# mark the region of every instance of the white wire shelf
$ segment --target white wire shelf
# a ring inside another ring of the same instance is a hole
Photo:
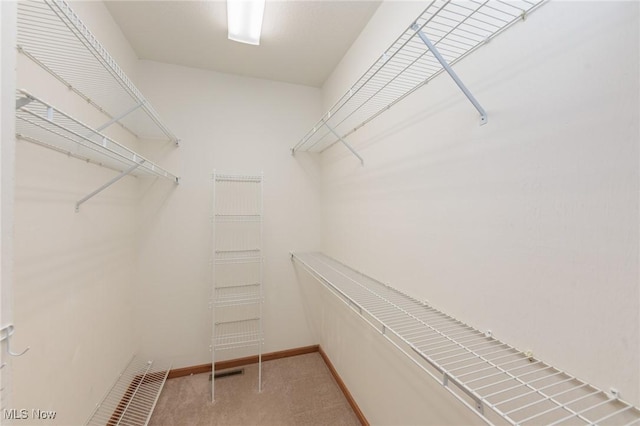
[[[23,90],[18,90],[16,97],[19,106],[16,110],[16,133],[18,138],[43,146],[68,155],[76,157],[120,171],[126,170],[133,166],[139,165],[131,174],[136,175],[146,175],[169,179],[175,183],[179,183],[178,177],[133,151],[40,99]]]
[[[113,426],[117,425],[130,426],[143,426],[148,424],[160,393],[163,387],[170,369],[172,365],[149,361],[141,360],[134,357],[120,375],[101,403],[99,403],[86,424],[93,426],[103,425]]]
[[[248,283],[250,284],[229,285],[231,286],[219,285],[215,288],[214,303],[217,306],[233,306],[247,304],[257,303],[262,301],[262,289],[260,283]]]
[[[447,71],[480,113],[482,125],[486,120],[486,113],[449,67],[489,41],[542,4],[544,0],[514,0],[510,1],[492,0],[466,0],[462,1],[434,0],[356,82],[322,117],[292,149],[293,153],[300,151],[321,152],[341,140],[357,156],[362,159],[344,140],[348,136],[409,95],[442,73]],[[429,40],[432,48],[428,47]]]
[[[24,54],[93,106],[105,114],[110,120],[103,124],[104,127],[117,122],[136,136],[141,138],[170,140],[177,144],[178,139],[162,122],[159,115],[72,9],[66,1],[61,0],[18,1],[18,31],[17,35],[18,51]]]
[[[431,376],[442,383],[446,389],[489,424],[538,425],[636,425],[640,424],[640,410],[625,402],[576,378],[465,324],[418,300],[352,269],[321,253],[293,253],[291,257],[347,304],[398,349]]]
[[[215,325],[213,344],[214,350],[226,350],[254,346],[260,346],[263,341],[263,336],[261,328],[261,318],[249,318],[225,322],[216,322]]]

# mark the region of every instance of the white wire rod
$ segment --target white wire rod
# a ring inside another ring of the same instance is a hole
[[[596,420],[590,423],[591,424],[596,425],[606,420],[608,420],[625,412],[634,408],[633,406],[627,406],[607,415]]]
[[[341,297],[337,298],[342,301],[347,307],[352,308],[360,317],[366,323],[381,334],[383,338],[397,349],[401,353],[407,357],[411,362],[436,381],[443,384],[442,379],[437,376],[403,348],[395,341],[387,335],[380,332],[378,325],[374,324],[366,317],[361,313],[367,311],[360,307],[339,289],[332,284],[319,272],[301,259],[299,256],[292,252],[291,257],[292,260],[297,260],[304,268],[308,272],[324,285],[329,291]],[[473,412],[489,426],[494,424],[480,411],[448,386],[443,385],[446,390],[466,407]],[[470,394],[458,383],[452,380],[452,383],[456,384],[462,392],[471,397],[478,405],[481,400],[479,396]],[[420,359],[429,362],[422,355]],[[440,373],[443,372],[429,363]],[[354,309],[354,305],[360,309],[360,311]]]
[[[484,336],[484,333],[474,329],[470,329],[468,330],[463,330],[459,332],[453,333],[450,334],[451,337],[457,336],[461,336],[465,335],[469,333],[478,333],[476,334],[472,334],[468,336],[464,337],[458,337],[456,338],[463,339],[477,337],[481,335]],[[441,339],[441,336],[437,336],[431,337],[425,339],[421,338],[423,337],[427,337],[425,336],[420,337],[421,339],[420,342],[425,342],[438,339]]]
[[[473,388],[476,392],[505,383],[513,381],[510,377],[509,379],[502,380],[483,386],[477,388]],[[499,391],[491,393],[492,394],[483,395],[483,398],[487,399],[495,395],[499,394],[503,392],[510,391],[522,386],[523,385],[519,384],[518,385],[503,389]],[[560,372],[556,372],[556,373],[549,375],[544,376],[534,379],[527,381],[531,384],[536,382],[555,377],[563,374]],[[535,374],[545,370],[552,367],[548,367],[543,369],[538,369],[530,371],[517,375],[518,379],[523,377],[531,374]],[[557,385],[574,380],[573,378],[568,378],[552,384],[553,386]],[[471,383],[473,381],[468,381],[467,384]],[[525,368],[525,366],[519,368]]]
[[[471,355],[467,352],[462,352],[464,353],[459,353],[454,355],[450,355],[446,357],[436,359],[439,363],[445,360],[462,356],[467,356]],[[508,349],[501,348],[501,349],[492,352],[481,354],[484,356],[488,356],[499,353],[502,353],[506,351],[512,351],[508,347]],[[475,359],[475,357],[470,358],[466,358],[463,360],[459,360],[455,361],[455,363],[463,361],[469,359]],[[508,355],[513,355],[518,353],[510,352]],[[450,364],[442,364],[443,368]],[[491,358],[494,360],[502,357]],[[492,348],[484,348],[487,349],[494,349]]]
[[[567,420],[577,417],[585,421],[589,424],[593,424],[593,422],[586,418],[582,416],[585,413],[603,405],[610,403],[612,401],[606,399],[597,404],[573,413],[569,415],[548,425],[549,426],[555,426]],[[561,408],[566,408],[565,406]],[[573,410],[568,410],[571,411]]]
[[[500,367],[511,364],[522,361],[525,361],[525,359],[518,359],[502,363],[498,366],[490,363],[486,361],[482,361],[475,364],[457,368],[448,371],[452,372],[462,370],[479,365],[483,365],[488,364],[491,368],[495,368],[509,375],[507,372],[511,370],[505,370]],[[537,361],[537,362],[525,365],[535,365],[541,361]],[[473,370],[476,372],[484,371],[484,369],[479,370]],[[514,378],[516,377],[511,377]]]
[[[457,332],[451,333],[449,335],[458,339],[464,339],[476,337],[482,334],[476,330],[470,329],[472,330],[465,330]],[[420,334],[416,333],[406,333],[407,338],[416,339],[420,339],[416,342],[426,342],[431,340],[435,340],[437,338],[441,338],[440,336],[434,337],[426,337],[428,336],[432,336],[432,333],[426,335]],[[479,333],[477,334],[468,334],[470,333]],[[463,336],[465,337],[458,337]]]
[[[102,402],[106,401],[107,397],[114,389],[118,387],[120,379],[123,375],[129,368],[133,364],[135,359],[135,355],[131,357],[131,358],[123,370],[119,374],[115,381],[114,381],[112,385],[105,393],[101,399],[101,403],[96,404],[96,406],[85,424],[89,424],[94,416],[99,410],[101,406]]]
[[[510,378],[506,378],[508,379],[501,380],[475,388],[474,389],[478,391],[504,383],[513,380]],[[467,385],[468,384],[478,381],[485,380],[488,378],[496,376],[502,376],[503,374],[501,372],[466,381]],[[525,376],[531,374],[538,373],[550,369],[555,370],[555,367],[547,366],[547,367],[530,371],[517,376],[520,377]],[[560,371],[556,371],[556,372],[552,374],[535,379],[527,383],[530,383],[544,379],[549,378],[564,374]],[[573,380],[573,377],[566,380],[567,381]],[[516,387],[522,386],[520,383]],[[565,381],[565,379],[561,382],[556,383],[561,383]],[[513,389],[512,387],[507,389]],[[489,395],[485,395],[486,398]]]
[[[438,349],[447,347],[451,347],[452,345],[457,346],[456,344],[446,340],[440,336],[440,340],[428,344],[424,344],[419,340],[415,340],[413,341],[417,348],[426,352]],[[464,341],[460,341],[460,343],[466,343],[470,341],[482,340],[485,339],[479,336],[475,338],[470,340],[465,339]]]
[[[263,178],[261,175],[244,175],[222,174],[215,174],[213,178],[218,182],[246,182],[261,183]]]
[[[474,363],[476,364],[470,364],[459,367],[452,369],[446,369],[450,372],[458,371],[458,370],[472,367],[476,365],[479,365],[479,363]],[[443,369],[444,368],[450,365],[457,364],[461,362],[467,362],[472,360],[474,358],[469,358],[471,359],[467,359],[454,362],[446,364],[442,364]],[[494,358],[493,357],[491,361],[499,360],[500,359],[512,357],[513,356],[518,354],[509,354],[502,356]]]
[[[440,346],[434,347],[426,349],[424,345],[416,345],[419,349],[424,351],[426,354],[427,352],[432,356],[436,356],[454,351],[462,350],[459,342],[448,342]],[[465,341],[464,350],[465,354],[469,352],[465,349],[469,349],[472,347],[465,345],[469,341]],[[492,343],[490,342],[484,342],[487,343]],[[477,340],[482,340],[481,338]]]
[[[639,424],[640,422],[640,418],[633,420],[630,422],[624,425],[625,426],[632,426],[636,424]]]
[[[467,343],[479,341],[479,345],[486,344],[500,344],[493,340],[489,340],[484,336],[473,336],[459,339],[456,339],[456,342],[465,344],[465,347],[469,347]],[[452,342],[448,342],[444,345],[438,346],[433,346],[443,342],[442,341],[429,344],[423,344],[417,340],[414,344],[422,350],[429,351],[445,347],[451,346]]]
[[[119,418],[116,424],[119,425],[121,420],[127,411],[132,401],[135,397],[140,387],[140,385],[144,380],[151,366],[151,362],[149,362],[144,372],[142,372],[142,378],[138,382],[135,387],[135,389],[132,393],[128,392],[125,395],[129,398],[124,409],[120,414],[119,412]]]
[[[571,412],[573,416],[575,412],[569,408],[567,406],[593,396],[600,393],[599,389],[595,391],[570,401],[563,404],[559,404],[554,407],[519,421],[518,424],[525,423],[532,420],[536,418],[552,412],[559,409],[563,409]],[[589,423],[591,422],[587,419],[582,418],[580,419]],[[550,424],[546,426],[551,426]]]
[[[538,390],[542,390],[547,388],[556,386],[573,381],[575,381],[582,385],[573,387],[572,389],[578,389],[582,387],[588,385],[581,382],[577,381],[573,378],[568,377],[564,379],[557,382],[554,382],[540,388],[535,388]],[[512,391],[519,388],[525,386],[520,383],[518,385],[503,389],[483,396],[486,398],[490,398],[499,394]],[[530,384],[540,380],[555,376],[563,373],[559,372],[549,376],[544,376],[540,378],[526,382]],[[530,395],[536,393],[535,390],[529,389],[529,391],[519,395],[511,399],[516,399],[526,395]],[[521,377],[527,374],[536,373],[545,370],[541,369],[518,376]],[[508,382],[513,380],[511,379],[495,383],[490,386],[494,386],[498,384]],[[510,400],[506,400],[495,404],[497,405],[501,404]],[[480,390],[477,387],[476,390]]]
[[[505,412],[506,415],[510,415],[514,413],[530,407],[537,404],[549,401],[550,399],[555,398],[561,395],[575,391],[589,385],[583,384],[578,386],[555,393],[547,396],[535,401],[522,406],[516,408],[509,411]],[[496,406],[502,405],[530,395],[537,392],[532,391],[508,399],[494,404]],[[538,389],[543,390],[555,385],[548,385]]]
[[[157,113],[128,78],[109,54],[65,1],[61,0],[45,0],[46,9],[41,3],[19,3],[19,20],[18,33],[19,45],[25,53],[30,47],[38,47],[39,43],[46,43],[44,48],[37,49],[37,55],[28,54],[31,58],[35,58],[41,66],[90,103],[111,118],[118,116],[117,111],[107,111],[94,96],[89,95],[65,78],[76,70],[68,64],[80,64],[86,75],[88,70],[93,71],[90,81],[109,81],[110,90],[108,96],[113,97],[113,88],[117,88],[136,104],[144,101],[143,109],[150,120],[169,140],[177,144],[178,140],[162,122]],[[59,64],[53,62],[51,66],[38,58],[50,52],[56,59],[70,51],[77,51],[73,61]],[[55,28],[58,32],[56,36],[50,36]],[[92,64],[88,67],[82,67],[82,62]],[[87,86],[89,88],[95,87],[95,83]],[[120,106],[120,111],[129,108]],[[130,127],[122,125],[130,131]]]
[[[76,154],[68,150],[63,149],[59,147],[47,143],[20,133],[16,133],[16,137],[21,140],[49,149],[64,155],[75,158],[82,161],[99,166],[104,167],[117,172],[122,172],[121,168],[114,167],[108,164],[91,159],[91,158]]]
[[[324,124],[329,130],[339,141],[343,143],[343,144],[352,154],[358,158],[362,166],[364,166],[364,160],[353,147],[336,132],[328,123],[324,122]]]
[[[29,104],[22,107],[16,111],[16,119],[22,120],[47,132],[52,133],[95,152],[113,159],[117,159],[121,162],[128,165],[142,161],[145,163],[142,167],[147,171],[157,176],[167,178],[174,181],[175,184],[179,183],[179,178],[135,152],[101,133],[97,132],[89,126],[77,120],[46,102],[24,90],[17,90],[18,93],[32,100]],[[31,110],[34,105],[38,108],[45,108],[61,116],[71,124],[93,134],[117,149],[123,151],[126,155],[114,149],[99,143],[93,140],[85,135],[67,127],[57,123],[56,121]],[[27,119],[19,114],[25,113],[32,117],[36,118],[46,124],[75,137],[74,139],[57,132],[53,132],[50,128]],[[20,134],[25,134],[21,130]],[[88,143],[80,142],[84,141]]]
[[[492,366],[488,366],[488,367],[473,371],[474,372],[465,373],[458,376],[459,378],[479,373],[483,371],[491,370],[493,371],[497,370],[497,369]],[[516,369],[524,368],[533,364],[529,364],[521,366],[520,366],[507,370],[509,371],[518,370]],[[505,372],[499,369],[497,373],[487,376],[484,378],[488,377],[505,374]],[[507,376],[509,376],[509,380],[511,380],[514,378],[510,375]],[[541,361],[538,361],[534,364],[536,365]]]

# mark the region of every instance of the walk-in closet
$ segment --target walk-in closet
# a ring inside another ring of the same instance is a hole
[[[9,0],[0,2],[0,328],[0,424],[13,425],[565,425],[640,426],[640,1],[492,0],[243,0],[159,1]]]

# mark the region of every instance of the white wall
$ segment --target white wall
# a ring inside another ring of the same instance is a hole
[[[353,135],[349,140],[366,160],[364,168],[344,147],[337,145],[323,155],[324,252],[384,282],[389,283],[482,330],[491,329],[495,336],[606,390],[614,385],[630,403],[640,404],[640,308],[638,246],[639,200],[639,6],[637,2],[551,2],[455,66],[458,74],[488,111],[489,123],[480,128],[476,111],[447,76],[442,75]],[[384,2],[325,86],[325,107],[341,95],[421,10],[412,3]],[[331,340],[332,326],[323,326],[317,337],[332,359],[350,359],[338,367],[371,423],[387,423],[385,409],[370,403],[371,393],[367,375],[350,376],[349,369],[359,368],[355,354],[367,355],[348,341]],[[386,392],[409,393],[401,384]]]
[[[115,171],[68,157],[19,139],[17,143],[15,176],[14,317],[16,327],[15,348],[32,347],[24,356],[13,360],[12,408],[54,410],[58,412],[54,424],[83,424],[137,348],[135,336],[133,289],[137,267],[136,212],[139,181],[133,177],[124,179],[84,204],[78,214],[74,210],[76,201],[116,175]],[[17,87],[26,89],[82,121],[97,126],[109,120],[23,55],[18,55]],[[137,59],[103,4],[96,2],[78,2],[71,5],[125,70],[132,71]],[[121,142],[136,145],[135,138],[115,125],[108,133]],[[13,101],[13,95],[6,96]]]
[[[211,238],[212,172],[256,174],[264,172],[264,251],[265,255],[264,286],[266,297],[264,312],[265,351],[269,352],[314,344],[309,334],[295,277],[290,266],[288,251],[320,246],[319,171],[317,161],[305,156],[292,157],[288,149],[304,132],[304,126],[320,114],[320,89],[248,78],[141,60],[138,71],[141,89],[162,114],[168,125],[181,140],[180,148],[160,147],[148,155],[153,158],[165,156],[168,166],[181,176],[181,184],[170,193],[145,189],[139,212],[140,233],[137,320],[143,352],[162,354],[174,360],[174,368],[210,363],[211,314],[207,306],[211,290]],[[216,355],[217,360],[235,356],[221,352]]]
[[[12,293],[13,279],[13,248],[14,188],[15,147],[15,106],[14,102],[15,84],[15,76],[16,4],[12,2],[1,2],[0,7],[0,14],[3,18],[0,22],[0,134],[1,141],[0,146],[0,326],[4,327],[13,321],[13,297]],[[0,371],[0,409],[11,406],[11,372],[13,360],[4,352],[4,342],[0,355],[0,365],[4,366]]]

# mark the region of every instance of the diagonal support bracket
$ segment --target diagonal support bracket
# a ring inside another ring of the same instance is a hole
[[[33,99],[33,98],[26,96],[24,97],[22,97],[16,100],[16,110],[17,110],[27,105],[34,100]]]
[[[364,161],[362,157],[358,154],[352,146],[345,141],[343,137],[342,137],[330,126],[325,122],[323,120],[323,124],[329,129],[332,134],[338,138],[352,153],[354,155],[359,159],[362,166],[364,166]]]
[[[464,94],[477,110],[480,115],[480,125],[483,125],[487,123],[487,115],[484,109],[473,95],[464,84],[455,72],[433,44],[416,23],[414,23],[411,28],[416,31],[417,34],[427,47],[429,50],[442,66],[445,71],[447,72]]]
[[[85,202],[115,183],[124,177],[130,174],[139,167],[146,161],[142,159],[140,162],[136,163],[126,170],[122,172],[109,181],[86,196],[79,200],[76,204],[75,211],[79,213],[80,206]]]

